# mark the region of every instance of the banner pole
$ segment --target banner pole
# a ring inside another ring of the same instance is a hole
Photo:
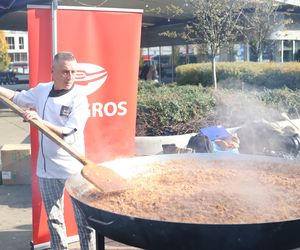
[[[52,32],[52,59],[57,52],[57,13],[58,1],[56,0],[52,0]]]

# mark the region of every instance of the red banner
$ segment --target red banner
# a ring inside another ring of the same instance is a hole
[[[73,52],[79,64],[79,69],[76,76],[76,84],[81,85],[83,91],[88,95],[90,116],[85,129],[86,156],[93,161],[98,163],[119,157],[130,156],[134,155],[134,145],[137,97],[138,68],[140,48],[141,27],[142,13],[133,11],[116,9],[85,9],[59,7],[57,11],[57,43],[58,51],[69,51]],[[29,8],[28,13],[29,55],[30,87],[34,87],[37,83],[51,81],[52,44],[51,27],[51,9]],[[32,128],[31,135],[33,166],[33,202],[32,206],[33,214],[33,245],[49,242],[49,236],[46,217],[38,189],[37,179],[35,174],[38,147],[37,130]],[[70,202],[68,196],[65,209],[68,236],[76,235],[77,233]]]

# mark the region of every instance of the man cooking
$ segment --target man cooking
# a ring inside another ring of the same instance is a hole
[[[77,62],[73,54],[69,52],[59,52],[54,56],[52,68],[52,77],[53,81],[46,83],[41,83],[27,91],[17,92],[1,87],[0,88],[0,95],[4,96],[20,106],[27,108],[24,115],[25,120],[29,120],[36,119],[81,152],[84,153],[84,129],[88,116],[88,101],[81,89],[74,85]],[[83,166],[68,153],[53,142],[43,134],[39,132],[39,149],[37,167],[37,174],[41,193],[48,219],[48,226],[51,238],[51,249],[55,250],[68,249],[66,230],[64,219],[64,199],[65,181],[71,175],[80,172]],[[72,201],[77,224],[81,250],[90,250],[95,249],[95,241],[94,230],[88,226],[87,222],[83,215],[77,206],[76,201]]]

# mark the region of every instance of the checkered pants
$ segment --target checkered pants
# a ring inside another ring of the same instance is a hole
[[[48,218],[48,225],[50,233],[51,239],[51,250],[67,250],[68,246],[65,223],[64,222],[64,199],[65,181],[67,180],[61,179],[55,179],[39,178],[39,184],[42,197]],[[74,207],[75,216],[77,224],[81,250],[95,250],[95,234],[93,229],[88,226],[87,222],[80,209],[77,205],[75,200],[72,199],[73,209]]]

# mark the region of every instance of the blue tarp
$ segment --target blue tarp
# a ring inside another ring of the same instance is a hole
[[[230,134],[223,126],[220,125],[214,126],[203,128],[202,128],[199,130],[211,140],[221,139],[225,139],[229,137],[230,135]]]

